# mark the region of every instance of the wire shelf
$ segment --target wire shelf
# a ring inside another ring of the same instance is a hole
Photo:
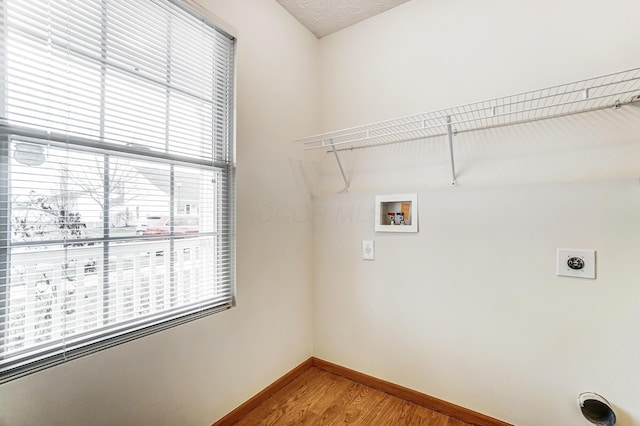
[[[409,116],[379,122],[321,134],[296,140],[304,145],[305,150],[325,149],[334,152],[404,142],[484,129],[518,124],[609,108],[616,108],[634,102],[640,101],[640,67],[629,70],[565,84],[485,101]]]

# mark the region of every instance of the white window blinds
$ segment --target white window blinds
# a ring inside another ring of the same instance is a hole
[[[0,96],[0,380],[7,380],[46,366],[226,308],[233,305],[234,281],[234,192],[233,113],[234,39],[178,4],[167,0],[0,0]]]

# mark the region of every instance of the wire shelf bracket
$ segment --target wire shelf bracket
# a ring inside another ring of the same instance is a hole
[[[335,145],[331,140],[332,153],[333,151],[338,166],[342,177],[345,184],[345,188],[340,192],[348,192],[350,187],[350,183],[345,174],[338,152],[335,147]]]
[[[629,70],[522,93],[425,113],[402,117],[325,133],[295,140],[303,145],[305,150],[323,149],[334,154],[347,191],[350,187],[350,183],[346,176],[338,152],[345,150],[352,150],[446,136],[448,141],[453,186],[457,185],[454,152],[453,136],[462,133],[526,123],[612,108],[617,109],[627,105],[640,106],[640,67]]]
[[[453,131],[451,123],[451,117],[446,117],[447,125],[447,133],[449,145],[450,160],[451,166],[452,180],[451,185],[456,186],[457,184],[455,166],[455,158],[453,148]]]

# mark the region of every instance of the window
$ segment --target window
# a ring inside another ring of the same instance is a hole
[[[3,71],[0,85],[0,380],[5,381],[56,363],[231,307],[234,302],[234,189],[233,114],[234,38],[170,0],[30,0],[0,0],[0,65]]]

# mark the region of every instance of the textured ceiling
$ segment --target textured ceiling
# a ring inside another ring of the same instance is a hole
[[[410,0],[276,0],[301,23],[319,38],[349,26],[399,5]]]

